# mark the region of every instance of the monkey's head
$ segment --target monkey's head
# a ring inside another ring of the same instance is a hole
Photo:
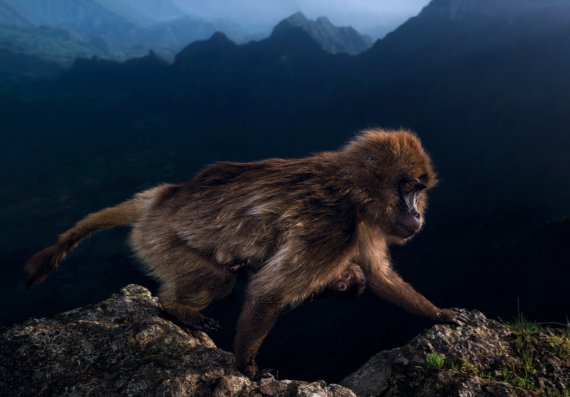
[[[362,219],[379,227],[392,243],[404,243],[420,231],[424,223],[424,215],[427,205],[427,193],[436,183],[436,175],[429,158],[416,135],[407,131],[366,130],[348,145],[343,151],[351,159],[350,166],[345,169],[354,187],[353,196],[358,207],[358,211]]]

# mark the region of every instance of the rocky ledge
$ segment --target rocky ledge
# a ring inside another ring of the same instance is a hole
[[[508,397],[533,396],[570,397],[570,325],[557,328],[545,328],[536,323],[525,320],[522,316],[515,322],[508,324],[488,319],[479,311],[464,312],[470,319],[470,323],[458,327],[447,325],[436,325],[424,332],[404,346],[377,354],[358,370],[340,383],[350,388],[359,396],[411,396],[434,397],[438,396],[481,397],[495,396]]]
[[[141,286],[129,285],[119,293],[100,303],[61,314],[50,319],[32,319],[24,323],[0,330],[0,395],[15,396],[100,396],[109,395],[132,396],[312,396],[420,396],[569,396],[570,370],[570,333],[567,329],[545,330],[531,323],[521,321],[511,326],[487,319],[480,312],[466,312],[472,323],[461,326],[437,325],[426,331],[401,348],[379,353],[361,368],[342,382],[343,386],[318,382],[278,380],[270,376],[254,382],[235,370],[233,355],[216,347],[208,335],[202,332],[191,332],[164,318],[158,300]]]
[[[351,391],[339,385],[328,385],[324,382],[308,382],[277,380],[271,377],[254,382],[235,370],[235,360],[232,354],[217,348],[208,335],[202,332],[191,332],[164,318],[158,301],[145,287],[130,285],[108,299],[97,304],[67,312],[48,319],[32,319],[22,324],[0,331],[0,395],[13,396],[190,396],[301,396],[354,397]]]

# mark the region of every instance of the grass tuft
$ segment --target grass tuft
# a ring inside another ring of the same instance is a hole
[[[439,370],[443,368],[445,361],[445,357],[441,354],[436,352],[432,352],[427,354],[425,359],[426,361],[426,365],[429,370]]]

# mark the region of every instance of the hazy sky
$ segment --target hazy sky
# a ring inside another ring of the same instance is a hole
[[[174,0],[176,4],[191,14],[209,19],[218,18],[234,21],[249,31],[253,32],[267,30],[274,26],[276,22],[297,11],[301,11],[308,17],[313,18],[324,15],[328,17],[336,25],[351,25],[364,32],[375,34],[395,27],[410,17],[416,15],[430,0],[207,0]]]

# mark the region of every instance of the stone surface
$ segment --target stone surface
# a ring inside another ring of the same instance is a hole
[[[541,328],[536,324],[522,322],[518,327],[488,319],[481,313],[464,311],[471,323],[459,326],[447,325],[436,325],[424,332],[404,346],[377,354],[357,371],[344,379],[341,383],[351,389],[359,396],[450,396],[467,397],[490,396],[570,396],[570,333],[566,330]],[[443,359],[441,367],[430,365],[428,357],[431,353]]]
[[[190,331],[174,323],[164,315],[156,298],[141,286],[129,285],[107,300],[45,319],[32,319],[9,328],[0,329],[0,396],[168,396],[261,397],[265,396],[334,397],[377,396],[450,396],[467,397],[490,396],[570,396],[570,329],[541,329],[538,325],[522,321],[519,325],[510,325],[487,319],[480,311],[464,312],[471,322],[461,326],[435,325],[402,347],[377,354],[356,372],[343,380],[342,386],[319,381],[278,380],[270,376],[254,382],[235,370],[235,359],[232,354],[218,348],[206,333]]]
[[[157,300],[147,289],[136,285],[130,285],[101,303],[67,312],[48,319],[32,319],[22,324],[0,330],[0,395],[15,396],[217,396],[305,396],[350,397],[355,395],[349,390],[337,385],[328,385],[324,382],[280,381],[270,377],[255,383],[235,370],[233,355],[216,347],[208,335],[202,332],[191,332],[164,318]]]

